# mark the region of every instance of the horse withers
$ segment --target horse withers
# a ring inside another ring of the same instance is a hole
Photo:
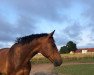
[[[51,61],[54,65],[55,66],[60,66],[62,64],[62,60],[57,48],[55,44],[54,37],[53,39],[54,30],[53,32],[49,34],[45,33],[41,34],[33,34],[31,35],[18,38],[13,46],[9,49],[3,50],[5,49],[1,50],[0,51],[0,73],[8,75],[29,75],[31,68],[31,66],[30,59],[38,53],[40,53]]]

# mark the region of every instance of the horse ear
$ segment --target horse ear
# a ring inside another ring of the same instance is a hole
[[[49,34],[49,37],[52,37],[55,31],[55,30]]]

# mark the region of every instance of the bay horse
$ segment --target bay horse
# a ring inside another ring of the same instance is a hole
[[[30,59],[38,53],[40,53],[51,61],[54,65],[55,66],[60,66],[62,63],[62,59],[59,53],[54,40],[53,35],[55,31],[52,32],[48,34],[46,33],[38,34],[34,34],[22,37],[17,38],[17,39],[13,45],[12,45],[10,49],[9,48],[0,50],[0,72],[1,74],[10,75],[29,75],[31,68],[31,66]]]

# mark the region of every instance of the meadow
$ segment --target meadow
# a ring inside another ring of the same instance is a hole
[[[94,75],[94,64],[73,64],[69,65],[64,65],[63,67],[63,65],[59,67],[54,68],[54,70],[53,71],[58,74],[63,75]]]
[[[62,75],[90,75],[88,74],[93,75],[94,75],[94,53],[80,54],[82,53],[77,53],[73,54],[61,54],[61,55],[63,62],[61,66],[59,67],[55,67],[53,70],[53,72],[58,74],[59,75],[59,74]],[[44,57],[40,54],[36,55],[34,58],[33,56],[32,63],[35,64],[41,64],[50,63],[50,61],[46,58]]]
[[[80,54],[82,53],[77,53],[73,54],[61,54],[61,56],[64,64],[65,63],[90,63],[88,62],[93,63],[94,61],[94,53]],[[50,63],[50,61],[46,58],[40,54],[37,54],[37,55],[33,57],[31,62],[34,64],[39,64],[46,63]]]

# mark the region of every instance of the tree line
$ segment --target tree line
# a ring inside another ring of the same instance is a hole
[[[66,45],[61,47],[60,50],[60,52],[61,54],[70,53],[72,50],[74,53],[77,49],[76,43],[72,42],[74,41],[69,41],[69,43],[68,41]]]

